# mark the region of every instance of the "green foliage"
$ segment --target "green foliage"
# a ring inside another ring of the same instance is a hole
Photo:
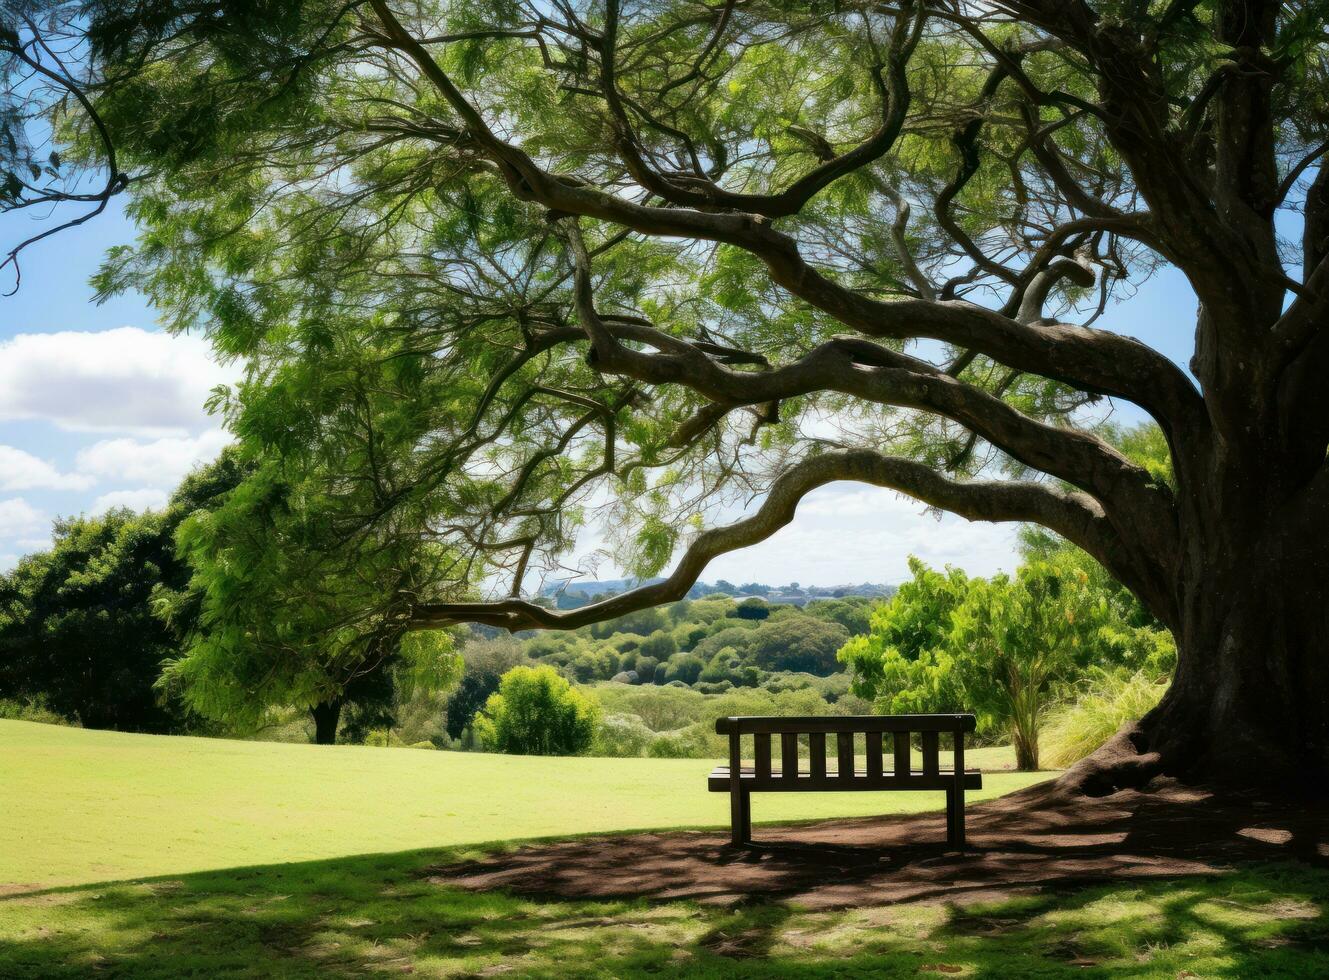
[[[755,687],[761,680],[761,671],[732,646],[726,646],[719,649],[708,662],[698,678],[699,681],[711,684],[726,682],[736,687]]]
[[[763,600],[756,597],[749,597],[738,604],[731,614],[739,619],[762,621],[771,615],[771,606]]]
[[[497,691],[501,677],[514,667],[528,663],[528,653],[509,637],[502,637],[491,640],[471,639],[463,650],[463,672],[458,684],[446,702],[446,732],[451,739],[459,739],[490,696]]]
[[[191,723],[178,704],[158,697],[152,689],[164,664],[175,652],[177,639],[170,627],[153,613],[153,598],[159,589],[183,582],[188,573],[173,551],[171,516],[158,512],[137,514],[121,509],[96,518],[81,517],[56,522],[52,550],[24,557],[10,574],[0,577],[0,697],[38,700],[58,716],[77,719],[85,727],[154,732],[185,731]]]
[[[806,682],[775,690],[751,686],[730,688],[722,692],[709,694],[695,688],[668,686],[628,686],[616,684],[599,684],[588,691],[602,707],[606,720],[595,751],[607,755],[644,755],[661,758],[719,759],[725,756],[728,741],[714,732],[715,718],[730,715],[811,715],[863,713],[865,705],[855,697],[845,697],[847,683],[830,678],[816,678],[805,675],[786,675],[805,678]]]
[[[1175,647],[1169,634],[1143,616],[1137,602],[1081,552],[1044,542],[1036,553],[1044,555],[1022,566],[1013,577],[998,575],[989,580],[969,578],[950,568],[943,575],[913,559],[914,580],[903,584],[894,598],[873,615],[871,634],[851,639],[839,653],[854,674],[854,691],[874,699],[883,712],[973,711],[979,715],[981,734],[1008,736],[1014,744],[1020,769],[1039,767],[1039,734],[1048,707],[1094,668],[1148,669],[1159,677],[1175,664]]]
[[[802,610],[809,615],[839,623],[852,635],[867,634],[870,629],[870,621],[874,606],[873,600],[861,595],[834,599],[815,599],[805,605]]]
[[[941,697],[959,697],[991,725],[1006,725],[1015,746],[1019,769],[1039,769],[1039,733],[1046,708],[1060,686],[1072,680],[1076,672],[1087,668],[1095,654],[1093,637],[1107,602],[1088,587],[1088,577],[1078,570],[1038,563],[1022,566],[1013,579],[1000,575],[988,581],[974,580],[965,601],[952,613],[952,632],[948,645],[949,659],[941,664],[949,675],[940,686]]]
[[[248,476],[212,511],[196,511],[180,525],[176,543],[193,571],[182,600],[197,608],[183,653],[166,664],[160,687],[179,695],[192,710],[240,730],[257,727],[272,707],[309,708],[349,700],[355,732],[389,724],[397,677],[411,685],[445,682],[457,674],[450,637],[408,638],[399,616],[402,592],[425,578],[437,586],[436,564],[446,558],[437,550],[410,541],[361,539],[352,553],[328,542],[342,539],[337,524],[340,502],[319,492],[315,481],[302,480],[296,465],[269,460],[253,464]]]
[[[76,724],[67,717],[51,710],[46,705],[46,700],[44,696],[39,695],[30,699],[0,699],[0,720],[25,721],[44,724],[65,725]]]
[[[1055,768],[1068,767],[1093,752],[1124,725],[1138,720],[1159,703],[1166,690],[1167,678],[1150,672],[1098,671],[1078,688],[1073,699],[1053,709],[1048,715],[1041,737],[1043,762]]]
[[[569,683],[548,666],[526,667],[518,666],[503,675],[498,690],[487,699],[483,712],[475,718],[475,728],[483,744],[491,750],[515,755],[578,755],[590,750],[601,718],[597,703],[571,687]]]
[[[638,648],[638,652],[641,656],[650,657],[657,661],[668,660],[678,649],[678,645],[672,633],[663,628],[652,633],[643,640]]]
[[[963,570],[948,567],[944,572],[934,571],[913,555],[908,561],[912,578],[901,584],[893,598],[875,608],[870,617],[870,633],[853,638],[840,649],[839,658],[852,672],[855,693],[872,700],[886,691],[896,692],[892,697],[899,697],[905,689],[916,685],[902,682],[901,674],[926,654],[930,655],[943,648],[950,633],[952,613],[968,594],[969,580]]]
[[[839,666],[836,656],[839,649],[849,638],[849,631],[837,623],[816,619],[809,616],[789,616],[764,622],[752,633],[746,649],[755,665],[766,671],[793,671],[824,675],[834,672]]]
[[[669,625],[665,613],[658,608],[650,607],[619,618],[597,623],[588,628],[592,637],[600,639],[609,637],[616,633],[625,633],[645,637],[667,629]]]
[[[664,672],[661,683],[669,683],[675,681],[679,681],[685,684],[691,684],[697,681],[707,665],[700,657],[692,653],[680,653],[673,656],[663,668]]]

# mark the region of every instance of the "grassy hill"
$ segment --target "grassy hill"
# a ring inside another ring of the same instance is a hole
[[[63,885],[252,865],[604,831],[727,824],[727,796],[706,792],[705,777],[712,763],[699,760],[523,757],[352,746],[321,746],[126,734],[0,720],[0,887]],[[757,822],[938,809],[945,804],[941,793],[764,795],[754,805]],[[990,774],[976,800],[1010,792],[1047,776],[1007,772]],[[994,769],[1011,766],[1008,749],[971,750],[968,764]]]
[[[0,721],[0,977],[310,978],[409,973],[416,976],[609,977],[910,977],[944,974],[989,977],[1325,976],[1329,966],[1323,934],[1329,875],[1297,864],[1238,869],[1221,876],[1121,883],[965,902],[890,901],[827,911],[763,898],[733,907],[687,899],[560,900],[461,890],[435,880],[438,865],[514,838],[645,827],[724,824],[725,799],[703,789],[707,762],[694,760],[546,759],[127,735]],[[932,794],[799,795],[757,800],[758,818],[769,820],[938,806]],[[1041,776],[998,772],[989,778],[985,796],[1027,785]],[[1003,749],[973,753],[984,767],[1002,764]]]

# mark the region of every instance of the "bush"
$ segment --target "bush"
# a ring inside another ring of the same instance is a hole
[[[1066,768],[1092,753],[1125,724],[1138,720],[1158,703],[1167,687],[1167,682],[1144,672],[1131,674],[1101,672],[1078,698],[1052,711],[1041,735],[1043,762],[1052,768]]]
[[[648,745],[656,737],[656,733],[646,726],[638,716],[629,714],[612,714],[605,718],[597,733],[593,750],[596,755],[625,758],[640,757],[646,754]]]
[[[746,663],[741,654],[732,647],[726,647],[716,652],[699,676],[699,681],[708,684],[726,683],[736,687],[755,687],[762,681],[762,672],[756,667]]]
[[[43,697],[38,696],[29,701],[13,699],[0,699],[0,720],[15,720],[79,727],[78,722],[51,710],[47,706]]]
[[[659,679],[659,672],[663,672],[663,682],[667,684],[675,682],[681,682],[685,684],[691,684],[697,681],[705,667],[705,663],[696,655],[688,653],[680,653],[673,656],[666,665],[657,669],[657,683]]]
[[[501,678],[514,667],[528,663],[525,649],[532,644],[551,640],[546,649],[563,648],[552,641],[561,638],[537,636],[523,647],[508,637],[485,640],[471,640],[463,649],[464,668],[462,678],[458,686],[448,699],[446,706],[446,734],[456,741],[470,725],[475,714],[498,688]]]
[[[651,634],[641,641],[639,648],[641,655],[660,661],[664,661],[678,651],[678,645],[672,633],[660,630]]]
[[[770,671],[804,672],[824,676],[835,672],[840,668],[836,652],[851,638],[848,630],[839,624],[801,615],[778,619],[763,624],[752,634],[747,652],[758,667]]]
[[[763,620],[771,615],[771,607],[765,600],[755,597],[750,597],[737,605],[731,614],[737,618],[748,620]]]
[[[600,713],[598,704],[575,689],[550,666],[514,668],[503,675],[497,692],[490,696],[482,713],[477,715],[474,726],[478,737],[487,748],[508,754],[539,755],[577,755],[589,751],[599,727]]]

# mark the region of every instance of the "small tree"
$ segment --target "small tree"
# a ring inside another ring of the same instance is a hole
[[[43,701],[53,710],[88,727],[163,733],[200,729],[202,720],[153,689],[165,662],[177,654],[180,641],[197,624],[198,604],[185,589],[191,570],[176,553],[174,535],[181,522],[194,513],[206,514],[219,506],[244,477],[247,466],[233,449],[226,449],[216,461],[187,475],[163,510],[137,513],[121,508],[97,517],[84,516],[55,522],[52,549],[26,556],[11,573],[0,577],[0,697],[14,695]]]
[[[86,727],[163,733],[181,730],[185,719],[175,707],[154,697],[153,687],[164,660],[174,652],[174,636],[152,612],[151,595],[167,579],[180,579],[185,574],[175,557],[165,514],[115,510],[103,516],[56,521],[52,549],[25,557],[10,574],[0,577],[0,697],[42,698],[53,711],[78,720]]]
[[[1020,771],[1039,768],[1038,736],[1045,711],[1051,703],[1058,685],[1069,681],[1091,650],[1097,600],[1083,571],[1041,563],[1021,567],[1013,579],[1001,574],[990,580],[973,579],[968,597],[953,613],[949,646],[954,682],[972,708],[996,724],[1008,727]]]
[[[944,647],[951,628],[951,613],[968,595],[969,580],[963,570],[947,567],[944,573],[931,568],[912,555],[908,561],[913,578],[902,584],[893,598],[875,609],[871,616],[869,633],[853,638],[840,649],[838,656],[851,670],[853,693],[872,701],[885,693],[916,689],[920,678],[909,667],[922,659],[930,659]]]
[[[449,697],[446,706],[446,731],[450,738],[458,740],[488,699],[498,688],[503,675],[514,667],[527,663],[528,652],[541,638],[533,638],[525,649],[509,636],[491,639],[473,639],[466,644],[463,651],[464,666],[461,680]]]
[[[1049,560],[1026,563],[1013,578],[1002,574],[989,580],[968,578],[954,569],[941,574],[913,559],[914,580],[902,586],[897,596],[874,615],[871,634],[851,639],[839,653],[854,673],[853,690],[890,712],[974,710],[985,730],[1007,729],[1021,770],[1039,768],[1038,735],[1047,708],[1069,683],[1083,676],[1090,663],[1136,670],[1145,667],[1158,671],[1172,661],[1165,631],[1133,622],[1131,606],[1118,603],[1118,588],[1105,576],[1095,579],[1073,552],[1059,552]]]
[[[550,666],[515,667],[502,677],[498,691],[489,697],[482,713],[476,716],[475,729],[485,747],[502,753],[529,755],[574,755],[586,752],[593,742],[600,720],[600,711],[597,704],[577,691]]]

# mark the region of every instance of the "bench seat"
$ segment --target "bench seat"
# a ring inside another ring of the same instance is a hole
[[[957,783],[952,769],[941,769],[931,775],[915,769],[906,776],[896,775],[891,769],[871,777],[866,769],[856,769],[851,782],[843,781],[836,770],[828,770],[824,776],[813,777],[809,772],[799,771],[795,779],[785,778],[780,769],[772,768],[769,778],[758,779],[755,767],[740,767],[740,781],[754,789],[770,792],[789,791],[833,791],[846,789],[861,790],[906,790],[935,791],[953,789]],[[708,778],[708,789],[712,792],[727,792],[731,791],[730,766],[721,765],[713,769]],[[982,776],[980,770],[966,770],[963,775],[964,789],[982,789]]]

